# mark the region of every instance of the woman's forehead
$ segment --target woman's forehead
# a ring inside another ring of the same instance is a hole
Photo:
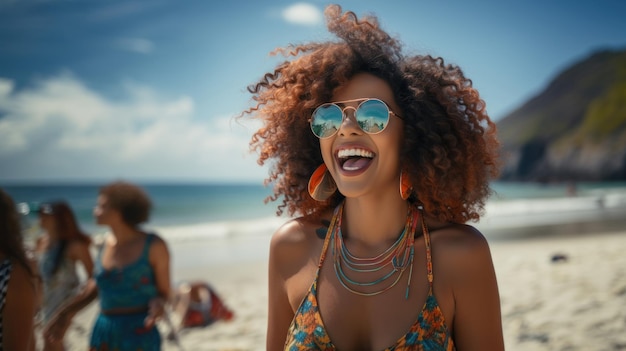
[[[393,108],[398,108],[390,85],[384,80],[372,74],[366,73],[359,73],[354,76],[347,82],[336,90],[333,95],[332,101],[345,101],[362,99],[367,98],[377,98],[388,104]]]

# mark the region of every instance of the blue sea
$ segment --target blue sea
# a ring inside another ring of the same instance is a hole
[[[191,226],[200,224],[233,222],[272,217],[275,212],[270,206],[266,206],[263,201],[270,193],[270,189],[259,185],[240,184],[236,185],[206,184],[140,184],[149,195],[153,203],[153,208],[149,225],[159,227]],[[12,185],[3,187],[14,199],[16,203],[26,203],[32,206],[38,203],[53,200],[64,200],[69,203],[83,229],[90,233],[97,233],[103,230],[94,224],[92,213],[101,184],[63,185],[41,185]]]
[[[271,193],[271,189],[261,185],[243,184],[140,184],[146,189],[153,201],[154,206],[151,218],[146,226],[158,232],[172,244],[182,248],[190,266],[200,261],[206,264],[261,257],[266,254],[270,236],[288,217],[276,217],[276,208],[281,201],[264,204],[264,199]],[[574,190],[571,184],[546,184],[494,182],[492,186],[494,193],[487,202],[485,216],[477,223],[471,223],[484,233],[489,240],[520,238],[530,236],[580,234],[591,231],[626,231],[626,183],[577,183]],[[26,185],[0,184],[17,202],[31,204],[58,199],[65,199],[73,209],[82,229],[89,234],[96,235],[104,233],[107,229],[94,224],[92,212],[101,184],[30,184]],[[36,216],[32,213],[23,217],[27,237],[36,236],[39,230]]]

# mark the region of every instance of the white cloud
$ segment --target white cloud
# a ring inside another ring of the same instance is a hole
[[[0,77],[0,99],[1,99],[6,96],[12,91],[14,86],[14,82],[10,80],[3,78]]]
[[[98,179],[116,177],[155,179],[238,180],[260,181],[268,171],[256,165],[256,155],[249,153],[248,144],[251,135],[258,125],[234,123],[231,116],[214,116],[201,120],[197,118],[193,99],[187,96],[173,98],[160,95],[148,87],[135,84],[125,84],[122,88],[127,98],[121,101],[108,98],[90,89],[71,74],[66,73],[40,81],[31,88],[15,91],[12,81],[0,78],[0,165],[0,179]]]
[[[322,22],[323,17],[321,12],[318,8],[313,5],[306,3],[297,3],[285,8],[282,12],[282,18],[288,22],[300,25],[316,25]]]
[[[135,15],[138,15],[146,12],[153,8],[161,5],[158,1],[134,2],[129,2],[123,1],[121,2],[102,2],[101,6],[97,7],[96,11],[86,14],[91,21],[112,21],[121,19]]]
[[[148,54],[154,51],[154,46],[153,42],[147,39],[143,38],[123,38],[119,39],[115,42],[115,46],[119,49],[136,53],[144,54]]]

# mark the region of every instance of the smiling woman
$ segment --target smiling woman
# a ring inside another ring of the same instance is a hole
[[[497,143],[494,124],[486,114],[484,102],[460,68],[433,56],[403,56],[400,43],[381,29],[375,16],[360,18],[336,5],[326,8],[327,26],[340,40],[294,46],[277,51],[292,57],[249,88],[257,105],[244,112],[265,122],[252,138],[251,146],[260,153],[259,163],[273,162],[268,182],[274,184],[273,200],[283,197],[277,212],[300,216],[280,227],[271,240],[269,265],[269,316],[267,334],[267,350],[455,350],[503,350],[503,341],[498,288],[488,245],[482,234],[464,222],[479,219],[489,192],[489,181],[496,176]]]

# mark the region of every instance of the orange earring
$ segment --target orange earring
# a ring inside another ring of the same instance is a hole
[[[407,173],[403,170],[400,175],[400,193],[401,197],[403,200],[407,200],[411,194],[412,190],[413,190]]]
[[[308,187],[308,192],[312,198],[318,201],[324,201],[334,194],[337,189],[337,187],[325,164],[323,163],[314,171],[309,180]]]

